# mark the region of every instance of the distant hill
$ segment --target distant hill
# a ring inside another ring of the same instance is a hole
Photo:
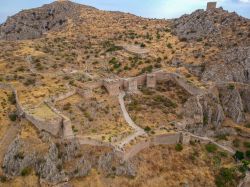
[[[32,39],[41,37],[45,32],[51,31],[60,30],[64,28],[69,24],[69,20],[75,21],[79,19],[80,13],[81,11],[94,10],[94,8],[82,5],[68,1],[56,1],[52,3],[45,5],[41,7],[22,11],[13,16],[9,17],[5,23],[1,25],[0,30],[0,39],[13,40]]]

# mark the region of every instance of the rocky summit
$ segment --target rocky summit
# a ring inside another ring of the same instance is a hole
[[[157,186],[176,187],[202,186],[211,187],[249,187],[250,142],[250,20],[232,12],[216,7],[216,2],[208,3],[207,10],[198,10],[175,19],[150,19],[116,11],[106,11],[64,0],[60,0],[40,7],[22,11],[8,18],[0,27],[0,185],[4,187],[40,187],[125,186],[134,186],[151,187]]]

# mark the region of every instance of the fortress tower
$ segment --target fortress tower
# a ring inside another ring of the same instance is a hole
[[[217,2],[208,2],[207,5],[207,10],[206,8],[207,12],[209,10],[216,9]]]

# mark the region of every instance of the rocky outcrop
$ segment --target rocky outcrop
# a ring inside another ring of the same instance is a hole
[[[186,127],[189,130],[195,133],[200,134],[205,133],[207,129],[208,130],[212,128],[219,128],[224,120],[225,116],[223,110],[217,97],[211,93],[207,93],[202,95],[192,97],[184,104],[183,113],[185,121]]]
[[[222,59],[222,60],[219,64],[217,60],[216,60],[209,63],[205,64],[205,70],[202,75],[202,80],[207,81],[226,82],[230,81],[235,82],[247,83],[250,83],[250,47],[235,47],[219,54],[217,58]]]
[[[242,100],[240,94],[238,90],[234,84],[226,84],[218,86],[221,104],[226,115],[226,116],[231,118],[237,123],[239,123],[245,121],[245,117],[243,105]]]
[[[98,162],[98,168],[103,171],[106,175],[110,175],[125,176],[135,177],[136,175],[136,169],[132,162],[130,161],[123,161],[116,153],[112,152],[106,154],[101,156]]]
[[[3,166],[2,165],[4,172],[8,175],[20,175],[22,171],[26,168],[30,167],[30,166],[35,164],[37,156],[35,153],[29,154],[24,154],[23,150],[22,150],[24,146],[24,142],[20,141],[19,139],[15,139],[11,145],[10,145],[8,150],[6,154],[4,159]]]
[[[45,181],[50,184],[55,184],[67,181],[71,178],[76,177],[81,177],[86,176],[91,168],[91,164],[81,156],[78,161],[74,166],[73,164],[72,170],[68,171],[64,171],[63,164],[67,161],[76,159],[77,154],[78,146],[76,142],[62,142],[61,144],[57,143],[51,143],[49,148],[48,153],[42,154],[34,151],[30,153],[25,151],[25,147],[29,146],[25,142],[20,139],[16,139],[9,147],[4,159],[3,165],[3,169],[6,175],[12,176],[23,175],[25,171],[33,169],[39,176],[42,181]]]
[[[8,18],[6,22],[0,26],[0,39],[11,40],[15,40],[32,39],[41,37],[45,33],[49,31],[58,31],[64,28],[68,25],[68,19],[74,20],[78,20],[80,16],[80,12],[82,8],[89,9],[95,9],[93,8],[87,7],[83,5],[78,4],[68,1],[55,1],[55,2],[41,7],[36,9],[24,10],[17,14],[13,16]]]
[[[51,183],[58,183],[63,181],[67,181],[68,179],[64,171],[60,171],[60,167],[58,166],[62,165],[62,161],[60,157],[59,156],[59,152],[57,147],[56,144],[51,144],[50,146],[49,153],[43,158],[38,159],[36,160],[35,169],[36,171],[42,179],[43,179],[50,182]]]
[[[249,103],[250,99],[250,86],[245,84],[235,83],[222,83],[218,84],[206,93],[201,95],[190,97],[184,105],[183,110],[184,122],[188,130],[197,134],[206,133],[206,130],[216,129],[215,134],[219,132],[219,128],[226,117],[230,118],[236,123],[245,122],[245,113],[250,111],[250,107]]]
[[[184,41],[189,40],[198,41],[202,41],[202,39],[208,39],[210,42],[214,42],[220,46],[224,47],[227,46],[232,46],[236,43],[235,39],[238,39],[237,44],[241,44],[245,45],[245,44],[249,43],[248,32],[249,34],[249,28],[250,24],[249,19],[239,16],[235,12],[231,13],[222,9],[221,7],[217,9],[209,10],[210,11],[198,10],[194,11],[191,15],[184,15],[177,19],[173,20],[172,29],[173,27],[173,33],[177,35],[180,39]],[[230,33],[230,35],[227,34]]]

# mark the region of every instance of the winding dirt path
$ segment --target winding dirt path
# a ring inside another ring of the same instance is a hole
[[[188,132],[185,133],[187,133],[192,137],[205,141],[207,141],[213,144],[214,144],[225,151],[227,151],[229,154],[234,155],[235,153],[235,152],[232,148],[222,145],[218,143],[212,139],[207,137],[198,136]]]
[[[145,131],[134,123],[134,122],[129,115],[126,109],[124,101],[125,93],[123,90],[119,95],[118,97],[120,106],[125,120],[131,128],[133,128],[135,132],[122,140],[116,144],[116,145],[118,149],[122,149],[124,145],[128,144],[130,142],[135,139],[135,138],[139,136],[146,135]]]

